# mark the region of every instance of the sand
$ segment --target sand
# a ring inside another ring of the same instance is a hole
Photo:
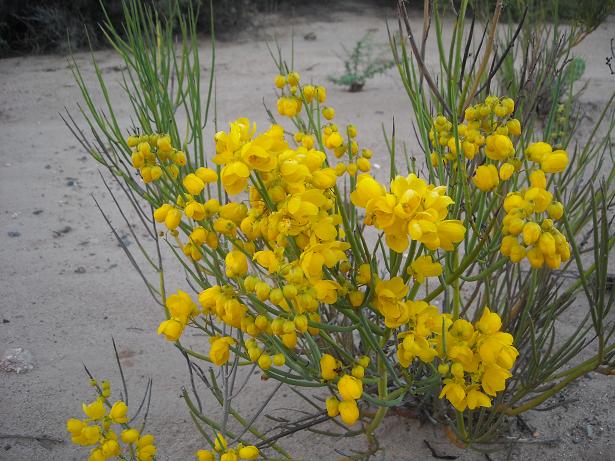
[[[99,167],[74,140],[58,115],[66,107],[77,116],[80,95],[64,56],[39,56],[0,60],[0,233],[4,242],[0,249],[0,353],[9,348],[22,347],[33,353],[36,368],[24,374],[0,372],[0,460],[86,460],[87,449],[72,446],[65,435],[65,419],[80,415],[81,402],[92,397],[82,363],[98,377],[112,379],[119,393],[119,378],[113,356],[111,337],[117,341],[131,390],[131,402],[137,402],[148,378],[153,378],[153,402],[148,420],[149,430],[158,436],[159,460],[191,459],[195,449],[202,447],[179,391],[189,383],[185,363],[176,349],[154,332],[164,313],[154,304],[105,223],[90,194],[96,195],[134,250],[136,246],[122,224],[99,177]],[[550,413],[530,412],[526,418],[534,433],[525,437],[530,441],[513,450],[513,458],[612,460],[615,446],[615,417],[612,412],[615,386],[604,376],[592,375],[578,381],[554,400],[567,399],[571,402]],[[275,14],[235,39],[218,44],[217,87],[219,127],[239,116],[251,117],[261,128],[267,125],[262,99],[273,106],[272,78],[276,74],[264,40],[277,34],[288,53],[291,22]],[[398,139],[406,142],[411,153],[417,151],[411,125],[411,107],[395,72],[370,80],[363,92],[352,94],[329,84],[329,96],[341,122],[352,120],[358,127],[360,141],[376,153],[374,163],[387,164],[381,125],[390,130],[394,117]],[[385,40],[384,11],[362,7],[357,11],[336,11],[310,22],[302,16],[293,20],[297,68],[305,78],[318,82],[341,69],[341,44],[350,45],[372,28],[380,42]],[[464,452],[445,441],[441,428],[393,415],[385,420],[380,432],[385,451],[378,459],[389,460],[433,459],[423,440],[430,440],[439,454],[455,455],[464,460],[487,458],[475,452]],[[586,60],[584,104],[601,108],[615,83],[604,63],[615,28],[613,17],[578,46],[577,53]],[[332,448],[353,448],[353,441],[330,441],[309,433],[284,442],[299,459],[338,459]],[[120,122],[128,126],[130,113],[127,103],[119,97],[120,61],[108,50],[94,54],[111,84],[111,96],[119,109]],[[255,387],[243,392],[239,404],[251,415],[261,395]],[[291,392],[283,391],[275,406],[292,408],[298,404]],[[87,52],[76,56],[88,80],[93,80]],[[170,289],[183,287],[180,273],[170,280]],[[205,338],[193,336],[187,342],[196,346]],[[506,452],[491,454],[491,459],[506,459]],[[208,41],[201,43],[206,64]],[[311,41],[302,38],[311,31],[317,38]],[[556,439],[553,445],[537,443],[546,439]],[[432,49],[427,62],[436,62]],[[215,408],[209,400],[205,401],[207,409]]]

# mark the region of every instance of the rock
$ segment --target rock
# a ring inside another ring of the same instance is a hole
[[[60,237],[72,231],[72,230],[71,226],[68,226],[68,225],[63,228],[59,230],[53,231],[54,237]]]
[[[7,349],[0,360],[0,371],[19,373],[23,373],[33,369],[34,368],[33,357],[29,351],[23,348],[20,347],[14,348]]]
[[[86,273],[86,269],[84,267],[80,266],[73,272],[80,274]]]
[[[8,234],[9,237],[18,237],[22,234],[20,232],[16,231],[9,231]]]
[[[303,36],[306,41],[315,41],[317,38],[316,34],[314,32],[310,32]]]

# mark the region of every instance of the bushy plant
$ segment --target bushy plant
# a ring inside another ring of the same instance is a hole
[[[153,252],[138,240],[149,271],[124,247],[162,311],[158,333],[177,347],[188,362],[191,379],[203,381],[212,396],[204,403],[194,387],[181,393],[203,442],[198,460],[293,459],[282,445],[283,438],[305,429],[334,436],[367,436],[366,450],[347,455],[352,459],[366,459],[381,449],[374,432],[390,409],[416,402],[436,420],[447,426],[460,445],[496,443],[510,417],[540,406],[576,379],[594,370],[612,375],[615,365],[615,325],[608,320],[615,298],[607,289],[607,264],[615,239],[607,211],[615,196],[610,138],[614,126],[611,97],[599,120],[606,135],[574,147],[572,137],[559,145],[549,144],[549,124],[541,132],[535,123],[535,111],[521,112],[514,99],[489,93],[501,64],[493,54],[500,2],[482,40],[474,41],[473,30],[464,34],[467,2],[463,2],[448,49],[443,43],[440,10],[428,8],[424,14],[439,42],[441,72],[435,76],[425,67],[423,51],[400,2],[401,41],[391,35],[393,57],[417,119],[417,145],[426,161],[419,171],[408,158],[402,170],[394,141],[389,141],[390,172],[388,181],[380,181],[370,173],[372,152],[360,146],[359,127],[338,125],[325,87],[306,83],[281,57],[276,62],[277,116],[269,112],[273,125],[262,130],[241,116],[212,135],[215,155],[205,156],[214,66],[205,92],[201,93],[194,15],[177,16],[179,49],[171,26],[135,0],[126,7],[126,39],[109,26],[108,37],[126,64],[126,94],[134,109],[134,126],[118,126],[110,98],[103,112],[95,104],[77,66],[74,71],[85,101],[84,114],[89,132],[67,115],[67,124],[82,144],[116,179],[153,242]],[[73,443],[91,447],[90,459],[155,459],[154,438],[133,428],[124,400],[112,401],[109,385],[93,381],[98,397],[83,408],[86,418],[68,420]],[[254,424],[281,388],[289,388],[314,410],[271,434]],[[261,379],[278,383],[253,416],[246,418],[233,402],[257,369]],[[576,330],[567,336],[556,325],[579,295],[588,299],[588,311]],[[189,288],[168,287],[162,252],[171,252],[183,267]],[[194,349],[181,342],[186,329],[196,329],[209,338]],[[212,404],[223,410],[220,420],[212,416]],[[563,277],[572,269],[579,276],[571,282]],[[104,79],[96,66],[103,94],[107,95]],[[179,125],[178,113],[185,114],[186,123]]]
[[[393,60],[385,56],[381,49],[374,43],[373,32],[368,32],[356,43],[352,50],[344,49],[345,55],[342,59],[344,66],[344,73],[338,76],[330,76],[329,79],[334,84],[347,87],[350,92],[357,92],[362,90],[368,80],[376,76],[385,72],[394,66]]]

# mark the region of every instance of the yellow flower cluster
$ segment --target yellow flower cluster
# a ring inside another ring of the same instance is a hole
[[[365,223],[384,231],[387,246],[400,254],[408,247],[409,239],[422,243],[430,250],[441,248],[448,251],[453,250],[455,244],[463,240],[466,229],[460,220],[445,220],[448,213],[448,206],[454,202],[446,193],[446,187],[429,184],[412,173],[406,177],[398,176],[392,180],[388,191],[370,175],[363,174],[358,177],[356,189],[349,195],[353,204],[366,210]]]
[[[240,444],[234,448],[230,448],[226,439],[221,433],[217,433],[214,442],[213,450],[198,450],[196,453],[196,457],[197,461],[227,461],[250,460],[255,460],[259,458],[260,454],[259,449],[254,445],[246,446]]]
[[[158,334],[163,334],[168,341],[177,341],[180,337],[184,329],[188,322],[194,315],[198,313],[197,307],[188,294],[180,289],[177,293],[169,296],[166,301],[166,307],[169,313],[169,318],[161,323],[158,328]]]
[[[170,178],[175,179],[179,176],[179,168],[185,166],[187,161],[185,153],[183,151],[175,149],[172,145],[170,136],[166,135],[150,134],[152,135],[130,136],[127,140],[127,144],[133,150],[131,159],[133,167],[138,169],[144,182],[147,184],[157,180],[166,172]]]
[[[67,420],[66,427],[71,436],[72,443],[82,446],[88,446],[92,447],[87,461],[103,461],[111,459],[123,460],[130,458],[131,453],[139,461],[153,461],[156,451],[154,443],[154,436],[150,434],[142,434],[128,425],[128,406],[122,401],[117,401],[111,405],[108,399],[111,394],[109,381],[102,381],[100,388],[96,381],[92,379],[91,384],[99,390],[99,397],[94,401],[88,404],[84,403],[82,408],[85,415],[84,419],[71,418]],[[117,431],[111,428],[118,425]]]
[[[502,323],[499,315],[485,307],[481,319],[474,325],[463,319],[453,321],[446,319],[447,328],[445,336],[438,339],[438,354],[441,360],[437,370],[442,376],[444,385],[439,398],[445,398],[459,411],[491,406],[491,399],[506,388],[506,380],[512,376],[511,371],[519,352],[513,345],[513,335],[500,331]]]
[[[503,220],[502,227],[504,236],[501,245],[501,253],[508,257],[512,262],[516,263],[526,258],[534,268],[541,268],[545,264],[552,269],[560,268],[561,263],[571,259],[570,246],[565,236],[554,226],[554,222],[563,216],[564,210],[562,203],[553,200],[553,195],[547,189],[548,182],[547,174],[558,173],[564,171],[568,163],[568,154],[562,150],[553,150],[551,146],[543,141],[529,145],[525,152],[527,160],[540,168],[530,170],[528,175],[529,187],[523,190],[509,193],[505,199],[503,205],[506,215]]]
[[[348,173],[354,186],[349,199],[357,207],[365,209],[365,223],[383,232],[387,246],[399,254],[407,249],[411,240],[420,244],[418,256],[404,268],[417,286],[430,277],[439,277],[443,272],[436,250],[450,251],[465,238],[466,228],[460,220],[447,219],[452,201],[444,186],[430,184],[413,174],[392,178],[388,189],[369,174],[371,151],[359,148],[356,128],[349,124],[343,134],[333,122],[335,109],[323,105],[327,97],[325,88],[301,84],[297,72],[277,76],[275,83],[281,94],[278,104],[280,114],[293,118],[300,130],[290,138],[277,123],[260,133],[247,118],[239,118],[214,136],[216,154],[212,159],[219,169],[219,175],[211,168],[181,169],[175,179],[180,193],[172,203],[162,203],[154,212],[155,221],[164,224],[186,257],[201,271],[217,281],[198,294],[198,305],[181,290],[165,299],[168,317],[157,329],[169,341],[178,341],[186,327],[200,315],[212,329],[208,359],[217,367],[228,363],[232,354],[256,364],[270,376],[285,372],[271,367],[296,366],[296,355],[311,361],[302,352],[320,332],[322,307],[327,305],[342,309],[373,308],[381,315],[387,328],[397,329],[397,357],[402,367],[410,367],[416,358],[426,363],[440,363],[440,373],[446,378],[444,395],[458,408],[485,406],[491,399],[478,396],[475,391],[491,396],[504,388],[498,379],[510,369],[501,357],[514,355],[511,336],[482,326],[498,315],[489,313],[475,327],[465,321],[453,319],[425,301],[411,299],[407,282],[401,276],[382,281],[375,264],[348,257],[352,239],[344,233],[342,212],[336,190],[338,177]],[[491,100],[467,113],[463,141],[483,150],[490,161],[509,159],[515,153],[508,135],[517,135],[520,126],[510,117],[515,107],[506,100]],[[327,414],[353,426],[359,419],[364,376],[370,360],[366,355],[345,364],[329,353],[320,354],[320,374],[309,371],[336,392],[326,401]],[[228,448],[221,434],[213,451],[198,451],[198,460],[218,459],[228,461],[259,456],[251,447]],[[241,196],[222,204],[212,196],[208,185],[218,181],[228,196]],[[439,137],[451,151],[449,122],[437,118]],[[299,114],[305,110],[311,118],[316,114],[326,120],[325,124],[309,130]],[[327,153],[338,158],[346,156],[348,162],[331,167]],[[488,349],[496,359],[485,359]]]
[[[384,281],[380,280],[376,283],[374,305],[385,318],[386,327],[403,329],[398,334],[397,357],[401,366],[409,368],[416,358],[425,363],[432,363],[437,357],[440,363],[437,369],[444,378],[444,386],[439,398],[446,397],[459,411],[492,405],[489,396],[494,396],[505,388],[505,380],[511,376],[510,371],[518,354],[517,350],[512,346],[513,338],[509,333],[500,332],[501,318],[486,307],[480,320],[474,325],[463,319],[452,320],[451,315],[439,313],[438,308],[423,301],[407,300],[408,288],[400,277]]]
[[[570,246],[565,236],[554,225],[554,221],[562,217],[564,212],[563,204],[553,200],[551,193],[537,186],[533,186],[524,191],[509,193],[504,202],[504,209],[507,213],[503,220],[503,237],[500,249],[501,253],[509,258],[512,262],[517,263],[526,258],[533,268],[541,268],[545,264],[552,269],[560,268],[562,262],[569,260],[571,255]],[[531,174],[535,185],[537,176],[542,181],[544,177],[542,170],[537,170]]]
[[[507,98],[500,98],[493,96],[488,96],[484,102],[466,109],[464,123],[457,125],[457,142],[453,130],[453,124],[445,117],[441,115],[435,118],[433,127],[429,133],[431,143],[444,151],[443,162],[456,160],[458,147],[467,159],[472,160],[483,147],[486,157],[492,160],[505,161],[514,155],[515,151],[510,137],[521,135],[521,126],[519,120],[512,118],[515,108],[514,100]],[[434,166],[438,165],[439,157],[437,153],[432,152],[432,162]]]
[[[333,395],[326,400],[326,406],[327,412],[330,417],[335,417],[339,415],[343,422],[348,425],[353,425],[358,421],[360,414],[357,402],[361,397],[363,393],[363,384],[362,380],[365,373],[365,368],[369,366],[370,360],[368,356],[361,356],[351,370],[351,374],[344,374],[337,380],[337,388],[340,399]],[[342,366],[341,362],[329,354],[323,354],[320,360],[321,378],[326,381],[332,381],[338,378],[338,370],[341,370]]]

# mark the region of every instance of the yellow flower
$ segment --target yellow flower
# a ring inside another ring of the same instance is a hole
[[[491,364],[486,367],[484,371],[481,383],[482,387],[486,394],[493,396],[497,396],[497,392],[504,390],[506,386],[505,381],[513,375],[510,372],[495,364]]]
[[[241,459],[248,460],[253,460],[258,458],[260,453],[257,447],[253,446],[247,446],[240,448],[238,454]]]
[[[263,135],[254,140],[254,141],[244,145],[241,151],[242,159],[250,168],[255,169],[259,171],[266,172],[270,171],[276,167],[277,159],[272,154],[270,150],[272,140]],[[285,142],[283,147],[286,147]]]
[[[217,174],[213,169],[204,167],[200,167],[195,171],[195,175],[202,181],[206,184],[216,182],[218,178]]]
[[[288,74],[287,79],[289,85],[293,86],[297,86],[299,83],[300,79],[300,75],[298,72],[294,71]]]
[[[348,425],[354,425],[358,421],[359,417],[359,410],[357,404],[355,400],[350,400],[348,401],[343,401],[339,403],[339,410],[341,418],[344,423]]]
[[[106,409],[102,400],[97,400],[89,404],[83,404],[82,407],[84,413],[89,419],[94,420],[99,420],[103,418],[106,414]]]
[[[488,158],[495,160],[504,160],[513,155],[515,151],[512,142],[508,136],[498,134],[487,136],[486,141],[486,147],[485,152]]]
[[[226,450],[228,446],[228,442],[222,434],[222,433],[218,432],[216,435],[214,442],[214,450],[218,452],[220,452]]]
[[[346,401],[359,399],[362,395],[363,392],[362,381],[350,375],[345,375],[340,378],[337,385],[339,393],[343,400]]]
[[[260,368],[264,370],[268,370],[271,366],[272,364],[272,360],[270,355],[266,354],[262,354],[258,359],[258,364]]]
[[[547,185],[547,181],[546,179],[545,172],[544,171],[539,169],[532,172],[529,177],[531,186],[536,187],[542,189],[546,189]]]
[[[525,153],[528,158],[533,162],[540,163],[544,157],[552,152],[552,146],[544,142],[536,142],[527,147]]]
[[[101,450],[105,460],[112,457],[119,456],[121,452],[121,449],[119,445],[116,440],[110,439],[102,443]]]
[[[547,173],[558,173],[564,171],[567,166],[569,161],[568,156],[566,152],[562,150],[557,150],[542,157],[540,163],[542,171],[543,170]]]
[[[189,318],[197,312],[197,308],[195,304],[187,293],[179,289],[178,292],[169,296],[168,297],[165,304],[171,317],[183,323],[187,322]]]
[[[335,110],[331,107],[326,107],[322,109],[323,117],[327,120],[332,120],[335,116]]]
[[[221,178],[222,184],[226,192],[230,195],[236,195],[244,191],[246,187],[248,178],[250,174],[249,168],[244,163],[239,161],[236,161],[225,165],[221,172]]]
[[[523,240],[526,245],[530,245],[537,242],[541,235],[541,229],[540,225],[534,222],[529,222],[524,225],[523,230]]]
[[[124,443],[128,444],[132,444],[136,442],[138,440],[139,436],[139,431],[131,428],[132,429],[126,429],[122,431],[121,435],[121,439]]]
[[[164,221],[166,226],[169,230],[173,230],[177,228],[180,224],[182,215],[180,211],[172,207],[167,213]]]
[[[73,435],[73,436],[77,436],[80,435],[83,429],[86,425],[83,421],[73,418],[71,418],[67,420],[66,425],[67,431]]]
[[[515,170],[514,164],[507,162],[500,167],[499,172],[499,176],[501,180],[505,181],[509,179],[513,174]]]
[[[214,461],[214,456],[212,452],[208,450],[199,450],[196,452],[197,460],[198,461]]]
[[[439,223],[437,229],[437,235],[439,239],[439,247],[447,251],[451,251],[454,249],[454,245],[462,241],[465,235],[466,229],[460,220],[444,220]],[[428,249],[434,250],[438,247],[425,242],[424,242]]]
[[[490,165],[482,165],[477,168],[474,176],[472,179],[477,188],[484,192],[490,191],[494,189],[498,186],[499,182],[499,177],[497,169],[494,165],[488,164]]]
[[[534,268],[539,268],[543,267],[545,259],[540,248],[534,247],[527,251],[526,256],[530,264]]]
[[[499,331],[501,327],[502,323],[499,315],[495,312],[491,312],[489,308],[485,307],[482,315],[480,320],[476,324],[476,328],[483,334],[492,334]]]
[[[302,106],[302,102],[300,99],[292,97],[280,97],[277,102],[277,109],[279,114],[289,117],[293,117],[297,115],[301,110]]]
[[[508,128],[509,134],[513,135],[514,136],[520,136],[522,131],[520,121],[517,119],[512,119],[507,122],[506,127]]]
[[[476,389],[473,389],[468,391],[466,398],[468,408],[471,410],[481,407],[491,407],[491,401],[489,397],[483,393]]]
[[[113,405],[109,412],[109,416],[112,421],[117,424],[123,424],[128,422],[127,411],[128,413],[128,408],[126,404],[122,401],[116,401]]]
[[[184,325],[178,321],[174,319],[169,319],[162,322],[159,326],[157,331],[158,335],[163,334],[168,341],[176,341],[180,338],[184,328]]]
[[[464,387],[460,384],[451,379],[444,379],[445,384],[439,396],[439,398],[445,397],[456,409],[460,411],[464,411],[467,405],[466,398],[466,393]]]
[[[229,252],[225,258],[226,269],[225,270],[227,277],[232,278],[244,276],[248,270],[248,263],[246,255],[242,252],[238,250],[234,250]]]
[[[281,75],[278,74],[275,78],[274,83],[276,88],[281,89],[286,85],[287,81],[285,76]]]
[[[235,344],[235,340],[228,336],[223,337],[214,337],[210,339],[211,345],[209,353],[209,357],[214,365],[220,366],[227,362],[229,358],[230,352],[230,345]]]
[[[419,283],[424,283],[425,278],[432,277],[436,277],[442,275],[442,266],[437,262],[433,262],[431,255],[425,255],[419,257],[413,261],[408,269],[408,273]]]
[[[183,186],[189,193],[193,195],[197,195],[201,193],[205,186],[205,183],[195,174],[191,173],[186,176],[183,180]]]
[[[361,285],[366,284],[368,284],[371,280],[371,267],[369,264],[365,263],[361,265],[360,265],[358,269],[356,279],[357,283]]]
[[[557,220],[561,218],[563,216],[564,212],[564,208],[561,202],[554,201],[549,205],[547,209],[547,213],[548,213],[550,218]]]
[[[351,192],[350,197],[353,204],[360,207],[365,208],[369,200],[385,195],[385,191],[384,187],[368,174],[362,174],[358,176],[355,191]]]
[[[336,369],[339,368],[340,364],[332,355],[328,354],[324,354],[321,356],[320,363],[321,377],[325,380],[332,380],[336,378],[337,374]]]
[[[355,291],[351,291],[348,295],[349,299],[351,305],[356,308],[361,306],[366,295],[362,292],[357,290],[353,290]]]
[[[327,398],[325,404],[326,402],[326,407],[328,416],[333,417],[337,416],[339,413],[339,406],[340,402],[339,401],[335,396],[330,396],[332,397]]]
[[[151,461],[157,450],[153,443],[154,443],[154,436],[150,434],[146,434],[139,439],[137,443],[137,459],[140,461]]]

